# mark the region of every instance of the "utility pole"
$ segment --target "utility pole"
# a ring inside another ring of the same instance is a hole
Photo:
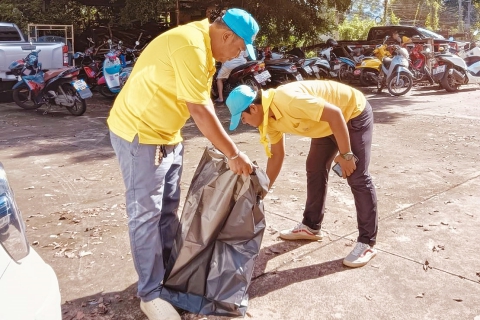
[[[470,32],[470,28],[471,22],[470,18],[471,12],[471,0],[467,0],[468,5],[467,6],[467,13],[465,25],[465,28],[467,32]]]
[[[387,12],[388,4],[388,0],[384,0],[384,9],[383,24],[386,25],[387,25]]]

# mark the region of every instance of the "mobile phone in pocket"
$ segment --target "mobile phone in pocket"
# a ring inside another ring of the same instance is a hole
[[[332,169],[339,177],[343,177],[342,172],[342,170],[340,164],[337,162],[332,168]],[[359,162],[358,161],[358,158],[354,155],[355,163]]]

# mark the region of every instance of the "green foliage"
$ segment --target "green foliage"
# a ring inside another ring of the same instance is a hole
[[[351,19],[347,19],[342,22],[338,27],[339,39],[344,40],[364,40],[367,38],[368,32],[370,28],[377,25],[373,18],[367,19],[361,19],[359,15],[354,15]]]

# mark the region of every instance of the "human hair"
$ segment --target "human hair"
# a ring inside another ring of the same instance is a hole
[[[253,104],[257,104],[261,105],[262,103],[262,97],[261,90],[258,90],[256,94],[256,96],[254,100],[252,102]]]

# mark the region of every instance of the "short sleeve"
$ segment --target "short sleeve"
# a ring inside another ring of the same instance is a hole
[[[184,100],[187,102],[199,104],[205,104],[209,103],[210,99],[209,77],[210,73],[207,66],[207,55],[204,49],[193,46],[186,46],[172,53],[171,60],[175,75],[177,92],[177,98],[180,100]]]

